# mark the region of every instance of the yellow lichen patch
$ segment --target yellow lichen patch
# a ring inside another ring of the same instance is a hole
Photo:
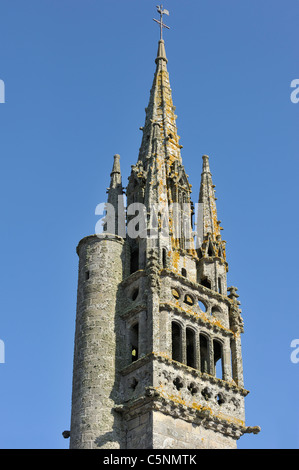
[[[245,424],[245,422],[243,420],[233,417],[227,415],[223,413],[218,413],[213,415],[217,417],[218,418],[224,420],[230,423],[239,425],[244,426]]]
[[[178,395],[171,394],[166,391],[162,385],[159,386],[154,388],[159,392],[162,397],[170,400],[177,404],[180,404],[186,406],[186,404],[185,400],[183,400],[180,393],[178,391]]]
[[[235,417],[229,416],[223,413],[218,413],[212,410],[212,408],[205,405],[203,405],[198,402],[194,401],[191,403],[187,403],[181,396],[180,392],[176,395],[169,393],[164,389],[163,385],[159,385],[159,386],[155,388],[163,398],[167,399],[171,401],[176,404],[185,406],[189,408],[203,412],[207,412],[210,416],[227,422],[231,424],[235,424],[239,426],[244,426],[245,422],[240,419]]]
[[[171,361],[172,359],[171,357],[164,352],[160,352],[158,353],[152,352],[153,355],[157,357],[160,357],[158,356],[162,357],[167,360]]]
[[[174,269],[178,272],[179,267],[180,255],[178,251],[173,251],[172,254],[173,265]]]

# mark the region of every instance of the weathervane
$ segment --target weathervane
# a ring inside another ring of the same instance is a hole
[[[156,19],[152,19],[160,25],[160,40],[164,39],[163,38],[163,27],[169,29],[171,28],[169,27],[163,23],[163,16],[165,13],[168,17],[169,15],[169,11],[165,9],[163,11],[163,5],[158,5],[157,8],[157,10],[160,15],[160,21]]]

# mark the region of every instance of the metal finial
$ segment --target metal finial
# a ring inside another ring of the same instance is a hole
[[[164,39],[163,38],[163,27],[169,29],[171,28],[169,27],[163,23],[163,15],[165,15],[169,16],[169,11],[165,9],[163,9],[163,5],[157,5],[157,10],[160,15],[160,20],[154,19],[152,19],[160,25],[160,40]]]

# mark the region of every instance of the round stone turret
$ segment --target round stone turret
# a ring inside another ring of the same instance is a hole
[[[72,407],[72,412],[70,436],[70,448],[120,448],[120,433],[119,416],[113,412],[117,396],[116,363],[118,355],[116,337],[117,332],[116,321],[116,311],[118,299],[118,288],[123,276],[123,250],[124,240],[116,235],[103,234],[89,236],[81,240],[77,248],[79,259],[79,270],[75,340],[73,376]]]

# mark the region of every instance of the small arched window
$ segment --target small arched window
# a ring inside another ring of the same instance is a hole
[[[210,371],[209,370],[208,363],[209,365],[208,358],[208,341],[207,337],[203,334],[200,334],[200,368],[201,372],[207,373]]]
[[[181,332],[181,328],[179,324],[175,322],[172,322],[172,359],[179,362],[182,362],[182,343]]]
[[[218,340],[213,340],[214,358],[214,373],[217,378],[223,378],[222,357],[222,343]]]
[[[182,268],[181,272],[182,276],[187,277],[187,272],[185,268]]]
[[[207,308],[205,304],[200,300],[198,301],[198,305],[201,311],[202,310],[204,312],[208,311],[207,310]]]
[[[210,241],[208,248],[208,256],[210,257],[214,256],[214,252],[213,247]]]
[[[195,352],[195,334],[194,330],[190,328],[186,328],[186,352],[187,366],[194,368],[196,367],[195,360],[196,355]]]

